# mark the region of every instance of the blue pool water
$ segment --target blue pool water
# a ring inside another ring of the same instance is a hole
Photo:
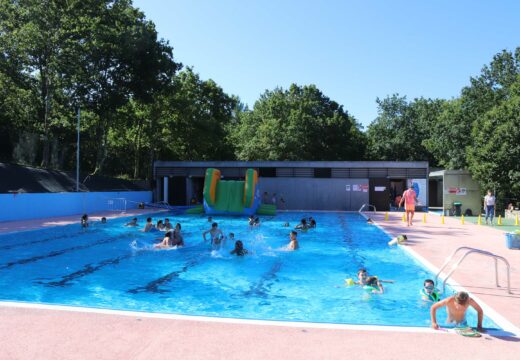
[[[434,277],[402,249],[388,246],[389,237],[374,225],[369,225],[361,215],[345,213],[310,213],[288,212],[272,217],[263,217],[261,226],[251,229],[243,217],[213,217],[225,233],[234,232],[236,239],[241,239],[252,254],[241,258],[229,254],[232,244],[220,252],[212,251],[202,240],[201,232],[209,227],[206,217],[193,215],[160,215],[181,223],[186,247],[173,250],[151,250],[152,245],[160,233],[141,233],[138,228],[123,227],[128,219],[111,220],[107,225],[96,224],[85,230],[76,225],[9,234],[0,236],[0,300],[6,300],[126,310],[253,319],[359,324],[417,326],[430,326],[429,305],[420,300],[419,293],[423,280]],[[345,287],[343,279],[354,276],[361,267],[383,279],[395,280],[395,284],[387,284],[383,295],[369,295],[357,286]],[[301,249],[292,253],[280,249],[288,243],[289,228],[282,227],[288,221],[293,227],[302,216],[314,216],[319,227],[298,235]],[[468,318],[470,325],[476,325],[476,313],[470,312]],[[484,327],[498,327],[491,320],[485,318]],[[438,315],[441,324],[447,316],[442,310]],[[144,225],[145,216],[140,216],[139,223]],[[154,222],[160,218],[155,214]]]

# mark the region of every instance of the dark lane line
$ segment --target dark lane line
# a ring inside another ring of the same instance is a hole
[[[181,269],[167,274],[150,282],[143,286],[134,288],[126,291],[129,293],[134,294],[145,292],[156,293],[164,293],[171,292],[168,290],[163,290],[158,287],[164,285],[176,278],[181,274],[186,272],[192,267],[196,265],[202,260],[198,257],[187,262]]]
[[[357,269],[365,268],[364,261],[365,263],[365,258],[358,254],[353,243],[348,226],[343,215],[338,215],[340,224],[343,231],[343,240],[348,253],[351,257],[351,258],[356,264]]]
[[[272,285],[272,280],[276,279],[277,274],[280,270],[282,265],[282,260],[278,259],[267,272],[263,274],[259,281],[255,284],[251,286],[249,290],[243,291],[243,295],[247,297],[255,296],[264,298],[268,297],[270,288],[273,284]],[[270,283],[266,285],[269,281]]]
[[[62,276],[60,281],[56,281],[46,282],[40,281],[36,281],[36,283],[41,284],[48,286],[55,287],[63,287],[69,285],[71,281],[91,274],[97,271],[106,266],[118,264],[122,261],[136,256],[135,254],[126,254],[128,255],[121,256],[114,258],[108,259],[101,262],[94,266],[91,264],[84,265],[84,268],[75,272]]]
[[[29,258],[19,260],[10,262],[2,265],[0,265],[0,270],[6,269],[16,265],[21,265],[38,261],[44,259],[54,257],[68,253],[73,251],[85,249],[99,245],[110,243],[123,239],[119,236],[117,237],[100,240],[90,244],[77,246],[60,250],[54,251],[44,255],[40,255]]]
[[[14,248],[32,245],[36,244],[43,243],[55,240],[66,238],[71,236],[69,234],[65,235],[59,236],[57,237],[49,238],[41,240],[33,241],[23,243],[8,245],[2,246],[1,245],[0,250],[9,250]]]

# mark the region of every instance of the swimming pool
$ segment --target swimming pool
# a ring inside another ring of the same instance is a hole
[[[152,250],[151,246],[160,234],[140,232],[137,228],[123,227],[128,219],[111,220],[107,225],[97,224],[83,231],[78,224],[42,230],[0,235],[0,299],[4,300],[124,310],[251,319],[352,324],[410,326],[426,327],[430,325],[429,306],[420,300],[419,293],[423,280],[434,276],[401,249],[387,246],[388,236],[376,226],[369,225],[361,215],[353,213],[312,213],[286,212],[273,217],[263,217],[261,226],[250,229],[245,218],[214,216],[215,220],[226,234],[233,232],[253,254],[242,258],[228,254],[233,244],[227,244],[227,249],[217,252],[211,250],[202,240],[201,232],[210,226],[204,216],[161,214],[160,218],[167,217],[172,221],[181,223],[186,247],[173,250]],[[384,295],[369,295],[357,286],[345,287],[343,279],[354,276],[361,267],[383,279],[395,280],[395,284],[386,284]],[[302,216],[313,216],[318,222],[317,228],[298,235],[301,250],[290,252],[279,250],[288,243],[289,228],[282,226],[288,221],[293,227]],[[469,311],[468,318],[470,325],[476,325],[476,313]],[[496,324],[485,317],[483,327],[498,328]],[[441,325],[445,318],[445,312],[439,312],[438,317]],[[139,223],[144,224],[146,216],[139,216]],[[154,222],[160,217],[154,214]]]

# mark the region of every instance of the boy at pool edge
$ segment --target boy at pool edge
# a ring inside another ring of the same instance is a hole
[[[437,324],[436,313],[437,309],[446,306],[448,315],[447,322],[455,324],[458,327],[467,327],[466,312],[469,306],[473,307],[477,312],[478,316],[477,331],[482,332],[483,330],[482,326],[483,314],[482,308],[465,292],[458,292],[458,293],[432,305],[430,310],[431,318],[431,327],[434,329],[439,329],[439,325]]]

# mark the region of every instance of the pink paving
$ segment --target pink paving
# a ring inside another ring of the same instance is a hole
[[[499,337],[487,334],[478,339],[465,338],[446,332],[415,332],[330,329],[319,329],[308,326],[294,327],[212,322],[197,320],[164,319],[141,316],[131,316],[0,306],[0,359],[196,359],[371,359],[375,358],[386,359],[519,359],[520,339],[516,337]],[[410,241],[407,246],[436,267],[440,267],[448,255],[459,246],[469,246],[487,250],[506,257],[511,265],[511,277],[512,295],[494,287],[493,261],[487,258],[469,257],[454,275],[453,279],[516,326],[520,328],[520,251],[506,249],[502,231],[470,224],[462,225],[453,219],[446,219],[446,224],[441,226],[439,217],[429,216],[425,225],[419,221],[409,229],[401,221],[400,214],[390,214],[389,221],[384,221],[384,214],[370,215],[390,234],[406,233]],[[505,284],[504,268],[500,268],[501,284]]]
[[[33,230],[41,228],[64,225],[67,225],[75,223],[80,223],[80,218],[83,214],[77,214],[77,215],[47,218],[41,219],[33,219],[17,221],[4,222],[0,222],[0,233],[4,233],[8,232]],[[136,209],[128,210],[124,213],[120,212],[111,212],[107,211],[103,212],[98,212],[93,214],[89,214],[89,221],[99,221],[104,216],[108,220],[112,218],[131,216],[136,216],[155,212],[166,211],[163,209]]]

